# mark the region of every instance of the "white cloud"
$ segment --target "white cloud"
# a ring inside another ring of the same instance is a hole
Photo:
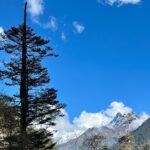
[[[45,28],[49,28],[54,32],[58,29],[58,25],[56,17],[52,16],[49,17],[49,22],[48,23],[44,25],[43,23],[43,27]]]
[[[118,102],[114,101],[116,102],[112,102],[109,107],[104,113],[109,116],[112,117],[114,117],[119,111],[122,115],[123,114],[131,113],[132,112],[132,108],[125,106],[122,102]]]
[[[1,26],[0,29],[0,34],[4,34],[4,30]]]
[[[81,34],[85,29],[85,27],[77,21],[75,21],[73,22],[73,26],[74,28],[76,33]]]
[[[142,1],[140,0],[96,0],[100,3],[105,3],[112,6],[113,5],[115,4],[121,6],[119,5],[130,4],[134,4],[132,5],[138,4]]]
[[[43,28],[50,28],[53,32],[57,30],[58,24],[57,25],[57,20],[54,16],[50,16],[49,19],[50,20],[46,23],[42,23],[39,19],[39,16],[43,14],[44,12],[44,4],[43,0],[26,0],[28,3],[28,11],[30,14],[32,21],[37,24]]]
[[[4,44],[5,40],[4,39],[7,39],[6,35],[5,35],[3,27],[0,26],[0,39],[2,39],[4,40],[1,40],[1,44]]]
[[[68,40],[67,39],[66,35],[63,31],[61,34],[61,39],[64,41]]]
[[[122,113],[123,114],[131,113],[132,112],[132,108],[129,107],[124,105],[122,102],[112,102],[108,108],[104,110],[102,110],[96,113],[92,113],[84,111],[81,112],[80,116],[74,118],[72,122],[70,122],[68,114],[64,111],[65,116],[64,118],[60,118],[57,120],[55,130],[58,130],[54,137],[57,143],[63,143],[71,139],[75,138],[80,135],[88,129],[94,127],[100,127],[108,124],[115,116],[118,112]],[[131,128],[134,129],[141,125],[148,117],[149,116],[145,113],[143,113],[137,120],[133,122]]]
[[[53,32],[57,31],[58,29],[58,23],[56,17],[52,16],[50,16],[49,19],[50,20],[46,23],[44,23],[40,22],[38,18],[34,18],[33,22],[40,26],[41,27],[45,29],[49,29]]]
[[[43,14],[44,10],[43,0],[27,0],[28,4],[28,10],[30,14],[32,19],[35,20],[37,19],[39,15]]]
[[[28,2],[28,11],[30,15],[32,21],[36,24],[45,29],[51,29],[52,32],[54,32],[58,31],[58,26],[62,27],[61,26],[60,22],[58,22],[57,18],[53,16],[50,16],[48,21],[47,21],[44,23],[40,21],[39,16],[43,14],[44,14],[44,0],[24,0]],[[75,21],[71,24],[73,24],[74,30],[76,33],[81,34],[85,29],[85,28],[82,24],[77,21]],[[64,41],[66,41],[66,35],[62,30],[61,36],[60,38]],[[65,24],[64,22],[63,24]]]

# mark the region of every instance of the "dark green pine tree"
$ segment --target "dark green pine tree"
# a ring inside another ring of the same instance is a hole
[[[5,31],[5,35],[0,43],[0,50],[4,50],[8,54],[11,56],[10,61],[6,63],[4,61],[4,68],[6,69],[0,71],[0,78],[5,80],[7,86],[18,86],[18,93],[13,95],[16,99],[16,103],[20,108],[20,131],[22,136],[24,137],[28,136],[28,129],[36,125],[39,128],[54,126],[56,117],[60,116],[62,117],[61,109],[62,109],[66,106],[60,103],[57,99],[57,91],[53,88],[46,88],[45,86],[50,82],[50,78],[48,74],[48,70],[42,64],[42,60],[46,57],[55,56],[59,56],[51,52],[54,50],[48,45],[50,40],[46,40],[41,37],[36,35],[33,29],[29,27],[26,23],[26,16],[27,4],[26,2],[24,13],[24,23],[16,27],[11,27],[9,30]],[[51,141],[48,140],[52,137],[52,133],[46,133],[43,129],[44,133],[39,132],[38,135],[36,131],[35,136],[41,141],[36,144],[36,148],[47,149],[45,146]],[[55,145],[53,144],[47,146],[53,147]],[[25,150],[27,148],[24,146]]]
[[[10,97],[2,95],[0,95],[0,138],[0,149],[11,150],[16,150],[15,146],[17,145],[17,140],[16,140],[18,132],[19,126],[19,121],[18,112],[16,108],[13,104],[14,100]],[[10,103],[12,104],[10,107]]]

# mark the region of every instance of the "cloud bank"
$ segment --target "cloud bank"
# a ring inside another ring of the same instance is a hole
[[[69,140],[77,137],[87,130],[88,129],[94,127],[100,127],[108,124],[115,116],[118,112],[125,114],[133,112],[132,108],[129,107],[124,105],[122,102],[118,102],[114,101],[116,102],[112,102],[108,108],[104,110],[102,110],[96,113],[91,113],[86,111],[82,111],[80,115],[80,116],[74,118],[74,119],[71,123],[69,119],[68,113],[64,111],[65,117],[63,118],[59,118],[56,122],[56,126],[54,129],[58,131],[54,136],[56,142],[61,143],[63,143]],[[145,113],[142,113],[137,120],[134,121],[131,126],[132,129],[135,129],[141,125],[144,121],[148,119],[149,116]]]
[[[120,6],[121,5],[127,4],[131,4],[135,5],[140,3],[142,1],[140,0],[96,0],[100,3],[102,3],[107,4],[112,6],[115,5],[115,4]]]

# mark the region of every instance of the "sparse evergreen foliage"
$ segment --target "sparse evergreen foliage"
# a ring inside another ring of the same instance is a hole
[[[0,148],[2,149],[15,150],[16,148],[17,143],[17,139],[19,127],[19,121],[18,112],[16,108],[13,104],[13,99],[10,97],[2,95],[0,95]],[[12,104],[11,106],[7,105],[11,103]]]
[[[10,56],[10,61],[6,63],[4,61],[4,69],[0,71],[0,79],[6,80],[5,84],[8,86],[18,86],[18,94],[14,93],[13,97],[15,100],[17,106],[20,107],[19,111],[20,117],[19,115],[20,121],[20,129],[21,137],[28,137],[28,129],[32,126],[44,127],[54,126],[56,117],[63,116],[61,112],[65,105],[60,103],[57,99],[57,91],[53,88],[48,88],[44,86],[50,82],[50,78],[48,74],[48,70],[42,64],[42,60],[46,57],[55,56],[59,56],[51,52],[54,50],[48,45],[50,40],[46,40],[41,37],[36,35],[33,29],[26,25],[26,15],[27,3],[25,4],[24,19],[24,23],[16,27],[11,27],[9,30],[5,31],[5,35],[2,40],[3,40],[0,45],[0,50],[4,50]],[[52,133],[48,133],[44,130],[40,130],[40,132],[35,132],[34,138],[38,138],[38,145],[41,150],[47,149],[51,149],[55,144],[51,143],[49,148],[44,147],[51,141]],[[27,149],[30,144],[30,148],[32,143],[28,144],[20,143],[23,145],[22,149]],[[33,146],[31,149],[34,149],[34,143]]]
[[[55,143],[52,143],[52,139],[47,139],[47,137],[51,137],[52,136],[51,133],[48,132],[44,129],[39,129],[41,130],[36,129],[36,130],[32,128],[28,129],[28,138],[29,140],[28,145],[29,149],[35,150],[39,150],[48,149],[46,150],[50,149],[54,150],[55,146]]]
[[[120,145],[119,150],[135,150],[135,141],[133,136],[129,134],[124,136],[119,139],[119,147]]]
[[[146,144],[143,149],[144,150],[150,150],[150,145]]]

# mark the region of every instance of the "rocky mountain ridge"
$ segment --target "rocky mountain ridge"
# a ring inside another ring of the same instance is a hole
[[[78,137],[65,143],[58,146],[58,149],[61,150],[83,150],[81,149],[88,150],[92,150],[89,145],[91,145],[93,144],[89,142],[92,141],[97,144],[94,145],[101,148],[105,147],[103,148],[107,147],[109,149],[114,150],[118,150],[119,145],[118,144],[119,139],[127,134],[132,133],[132,130],[131,131],[130,127],[135,120],[139,117],[134,114],[136,113],[121,114],[120,112],[118,113],[117,113],[113,120],[107,125],[99,128],[91,128]],[[146,126],[150,127],[150,123]],[[138,130],[135,132],[133,132],[134,135]]]

